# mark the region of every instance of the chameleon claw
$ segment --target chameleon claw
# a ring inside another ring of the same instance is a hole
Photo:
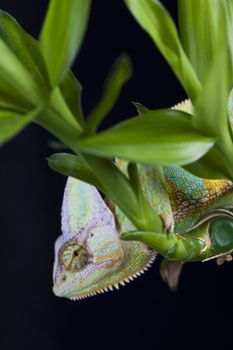
[[[233,258],[231,254],[227,254],[229,255],[224,255],[217,258],[216,261],[217,265],[221,266],[222,264],[223,266],[224,262],[229,262],[233,260]]]
[[[232,255],[227,255],[226,257],[226,261],[229,262],[233,260],[233,259]]]
[[[164,258],[163,259],[160,265],[160,274],[163,280],[168,286],[172,291],[176,291],[178,286],[181,272],[183,267],[183,263],[178,261],[170,261]]]
[[[175,223],[173,217],[170,215],[165,214],[161,214],[160,217],[162,219],[164,228],[164,232],[167,234],[169,234],[173,232],[174,232]]]

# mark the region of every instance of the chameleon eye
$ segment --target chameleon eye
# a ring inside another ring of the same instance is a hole
[[[88,260],[88,256],[87,252],[83,246],[79,244],[75,242],[70,244],[63,246],[60,251],[59,256],[60,263],[64,266],[66,270],[74,271],[78,271],[84,267],[87,264]]]
[[[210,225],[210,226],[209,230],[213,248],[216,252],[220,253],[224,253],[229,251],[233,249],[233,220],[231,219],[222,218],[220,219],[214,220]]]

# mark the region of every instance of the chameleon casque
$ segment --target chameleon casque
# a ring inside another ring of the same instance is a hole
[[[73,178],[68,178],[63,200],[62,215],[62,234],[55,243],[55,257],[53,278],[54,282],[54,292],[57,296],[66,297],[73,300],[80,299],[117,288],[132,280],[149,268],[159,252],[165,258],[162,263],[161,274],[172,288],[176,287],[183,262],[202,261],[215,258],[219,264],[232,259],[231,253],[233,249],[233,183],[227,180],[208,180],[199,178],[192,175],[179,166],[160,166],[138,165],[140,180],[144,195],[155,211],[159,214],[163,221],[165,229],[168,233],[152,233],[155,243],[152,250],[145,244],[137,241],[127,240],[120,240],[121,232],[134,231],[134,227],[120,209],[113,205],[107,205],[95,187]],[[192,106],[188,100],[174,107],[191,113]],[[127,175],[127,161],[116,160],[118,167]]]

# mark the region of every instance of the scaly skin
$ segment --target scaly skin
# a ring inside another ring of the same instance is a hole
[[[158,167],[138,165],[141,185],[145,196],[153,208],[161,217],[164,223],[165,231],[171,232],[168,235],[164,233],[151,233],[152,242],[145,239],[144,244],[136,241],[124,241],[120,239],[120,233],[127,231],[135,231],[134,227],[118,207],[114,207],[114,214],[106,204],[94,187],[81,181],[69,178],[65,190],[62,212],[62,234],[55,243],[54,282],[54,293],[58,296],[66,297],[72,299],[80,299],[110,290],[114,287],[118,289],[120,284],[124,284],[140,274],[150,266],[158,252],[170,260],[181,262],[200,260],[204,260],[215,257],[223,259],[229,255],[233,249],[233,237],[229,239],[219,243],[218,231],[212,234],[213,226],[212,222],[216,222],[216,218],[224,218],[228,230],[228,220],[233,220],[233,215],[230,210],[222,211],[214,208],[228,208],[233,206],[233,184],[226,180],[205,180],[195,177],[178,166],[172,167]],[[187,101],[174,107],[191,112],[191,104]],[[116,160],[119,167],[127,176],[127,161]],[[173,276],[169,276],[173,289],[175,286]],[[168,273],[163,271],[163,277],[169,279]],[[138,232],[138,237],[142,240],[143,233]],[[179,264],[175,267],[180,270]],[[156,251],[150,250],[149,246]],[[131,239],[129,235],[126,239]]]
[[[72,299],[80,299],[115,288],[119,289],[119,285],[128,282],[148,268],[155,258],[156,253],[147,248],[144,244],[137,242],[124,242],[120,240],[118,231],[113,214],[105,203],[98,192],[94,187],[76,179],[69,178],[66,186],[63,203],[62,214],[62,230],[63,234],[57,240],[55,246],[54,281],[54,293],[58,296],[63,296]]]

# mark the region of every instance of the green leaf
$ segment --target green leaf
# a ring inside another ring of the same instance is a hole
[[[139,115],[142,115],[150,111],[150,109],[149,109],[140,103],[136,102],[132,102],[133,104],[136,108]]]
[[[143,196],[142,190],[141,188],[139,176],[138,171],[137,164],[133,163],[129,163],[127,167],[127,171],[129,178],[131,184],[133,189],[139,200],[139,203]]]
[[[130,59],[127,54],[122,54],[116,61],[113,66],[105,82],[103,94],[102,98],[92,112],[90,113],[87,124],[87,133],[94,133],[103,119],[111,110],[114,106],[118,98],[121,91],[122,87],[128,80],[132,74],[132,69]]]
[[[18,114],[14,111],[0,110],[0,143],[3,143],[7,141],[17,134],[40,113],[40,109],[36,109],[24,115],[20,114]]]
[[[232,39],[233,27],[233,4],[232,0],[227,0],[220,3],[224,6],[224,20],[228,37],[228,43],[230,52],[231,60],[231,69],[233,69],[233,43]]]
[[[2,10],[0,10],[0,37],[8,46],[21,62],[23,63],[38,82],[38,83],[47,85],[47,89],[49,86],[49,80],[47,71],[45,63],[42,55],[40,51],[39,44],[36,40],[25,31],[22,28],[14,18],[9,14]]]
[[[12,87],[12,95],[15,88],[20,94],[22,94],[24,98],[31,100],[35,105],[39,104],[45,99],[42,96],[40,87],[36,84],[28,70],[23,65],[17,58],[14,54],[0,37],[0,53],[1,51],[0,60],[0,75],[1,83],[9,83]]]
[[[60,89],[64,99],[67,105],[72,113],[76,118],[79,124],[83,126],[84,126],[84,119],[82,110],[81,99],[82,87],[81,85],[74,75],[70,69],[65,78],[60,85]]]
[[[214,145],[209,152],[200,159],[195,162],[183,166],[183,168],[191,173],[196,176],[207,179],[225,179],[230,177],[229,172],[223,167],[221,155],[214,151]],[[190,105],[190,101],[187,100],[173,107],[177,110],[189,111],[192,107]],[[142,115],[149,111],[149,109],[141,104],[134,101],[133,103],[137,109],[139,114]],[[233,92],[229,99],[229,103],[230,115],[233,115]]]
[[[60,114],[59,111],[50,106],[45,110],[36,118],[35,122],[50,132],[58,139],[73,151],[76,152],[77,150],[76,144],[77,144],[80,131],[75,125],[71,123]]]
[[[89,15],[90,5],[90,0],[71,0],[67,1],[55,0],[50,0],[50,1],[46,16],[40,36],[42,51],[44,55],[47,65],[52,85],[54,86],[62,81],[65,77],[81,46],[86,29]]]
[[[68,147],[62,143],[58,141],[54,140],[49,140],[48,142],[48,146],[52,149],[56,151],[64,151],[68,149]]]
[[[78,131],[79,134],[82,130],[82,126],[80,125],[80,121],[82,124],[82,120],[78,121],[76,117],[74,115],[71,110],[70,105],[68,105],[68,101],[70,104],[70,101],[67,95],[63,96],[62,91],[59,87],[55,87],[52,93],[51,92],[50,102],[50,106],[62,119],[66,120],[67,125],[68,124]],[[70,100],[71,99],[72,94],[71,92],[70,96]]]
[[[0,109],[7,110],[13,110],[19,113],[25,114],[28,110],[29,111],[33,108],[33,104],[31,103],[27,100],[18,92],[12,89],[12,85],[6,82],[4,82],[0,80]]]
[[[71,154],[59,153],[51,156],[48,160],[49,166],[54,170],[64,175],[73,177],[91,184],[96,187],[121,208],[137,227],[144,228],[150,225],[150,222],[144,222],[143,214],[140,210],[138,203],[137,197],[127,177],[110,161],[89,156],[76,156]],[[160,218],[156,221],[155,215],[153,212],[153,228],[162,227]]]
[[[232,147],[231,142],[231,131],[228,124],[227,105],[228,101],[229,91],[232,85],[233,75],[231,65],[231,55],[229,49],[229,43],[231,39],[228,31],[226,7],[222,3],[231,5],[228,1],[208,0],[204,1],[200,0],[194,1],[179,0],[179,12],[181,32],[186,50],[199,75],[203,82],[203,91],[194,103],[195,115],[193,120],[195,128],[207,135],[217,137],[222,139],[217,143],[228,143],[229,147]]]
[[[213,146],[211,150],[203,157],[197,161],[184,166],[183,165],[184,169],[188,171],[194,175],[205,179],[231,179],[231,174],[223,162],[223,157],[222,153],[217,147]]]
[[[143,217],[146,224],[147,229],[163,231],[163,225],[161,220],[159,216],[146,199],[143,193],[139,177],[137,165],[132,163],[129,163],[128,168],[128,173],[130,182],[134,191],[137,196],[138,201],[141,215]]]
[[[213,146],[216,139],[204,136],[196,131],[192,126],[192,119],[189,114],[179,111],[166,109],[151,112],[144,114],[143,118],[136,117],[121,123],[106,131],[93,136],[85,138],[79,141],[78,145],[79,149],[86,153],[103,157],[115,157],[141,163],[170,165],[175,164],[187,164],[196,160],[202,156]]]
[[[203,85],[204,87],[202,94],[201,93],[194,105],[194,119],[193,119],[195,127],[199,130],[208,135],[215,136],[221,136],[225,138],[229,134],[228,115],[227,113],[228,99],[232,81],[232,73],[230,67],[228,44],[226,34],[222,28],[218,27],[219,38],[219,42],[216,47],[216,51],[212,63],[209,63],[209,68],[206,74],[205,80]]]
[[[228,99],[230,90],[232,83],[231,59],[228,47],[228,41],[227,34],[222,22],[220,20],[218,27],[218,38],[216,42],[216,51],[205,78],[203,91],[194,104],[194,113],[193,124],[195,128],[206,136],[215,137],[218,139],[212,150],[211,155],[207,154],[202,164],[206,163],[208,168],[213,168],[214,163],[216,171],[225,175],[231,174],[231,178],[233,178],[233,146],[232,142],[233,136],[232,131],[230,127],[228,113]]]
[[[0,80],[0,92],[6,93],[14,98],[19,99],[20,96],[35,105],[40,105],[46,102],[48,98],[48,91],[49,87],[48,83],[48,79],[44,62],[36,41],[25,32],[12,17],[3,11],[0,11]]]
[[[231,129],[233,128],[233,89],[231,89],[228,99],[228,116],[230,121]]]
[[[58,154],[54,154],[48,158],[48,163],[51,168],[55,171],[67,176],[70,176],[76,178],[80,180],[88,183],[96,187],[101,191],[104,192],[104,190],[101,184],[98,180],[94,173],[92,172],[90,168],[85,162],[82,158],[82,157],[66,153],[56,153]]]
[[[222,6],[220,0],[198,0],[192,1],[188,0],[178,0],[179,18],[179,24],[182,40],[185,50],[193,65],[197,73],[200,80],[203,80],[215,54],[218,24],[219,20],[220,10]]]
[[[219,25],[224,25],[227,36],[227,46],[229,46],[231,53],[231,62],[233,59],[233,46],[232,41],[233,19],[233,2],[230,0],[221,1],[217,0],[198,0],[192,1],[188,0],[178,0],[179,18],[179,24],[182,42],[186,52],[192,63],[197,73],[200,80],[204,81],[206,77],[206,74],[216,54],[221,48],[218,49],[218,43],[219,39],[223,38],[219,33]]]
[[[197,97],[201,90],[201,85],[192,66],[183,49],[174,23],[166,10],[158,0],[125,0],[125,2],[131,12],[141,26],[150,36],[173,70],[189,96],[193,101]]]
[[[104,193],[116,204],[117,204],[135,226],[136,227],[145,228],[145,223],[141,215],[137,197],[129,181],[125,175],[118,169],[112,161],[108,160],[87,155],[84,155],[84,159],[95,174],[101,183],[104,188]]]

